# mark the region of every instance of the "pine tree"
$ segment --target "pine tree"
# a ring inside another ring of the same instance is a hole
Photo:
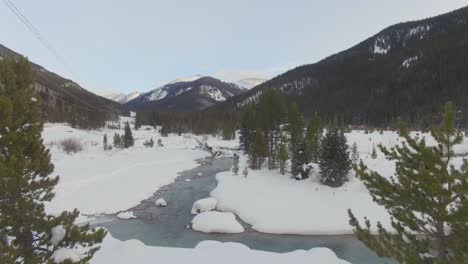
[[[255,133],[255,140],[253,143],[249,152],[249,164],[251,169],[260,169],[267,155],[267,148],[263,134],[263,131],[259,128],[258,127]]]
[[[291,140],[291,145],[292,149],[296,148],[302,142],[303,136],[304,123],[302,115],[297,105],[298,104],[293,103],[290,107],[288,113],[288,129],[290,134]]]
[[[373,146],[372,153],[371,152],[371,157],[372,159],[376,159],[377,157],[377,152],[375,146]]]
[[[239,157],[240,156],[236,155],[235,154],[233,162],[232,171],[235,174],[233,175],[238,175],[239,169]]]
[[[435,264],[462,263],[467,263],[468,255],[467,197],[468,193],[468,163],[465,159],[459,170],[452,163],[454,156],[453,147],[462,142],[462,135],[455,130],[455,111],[452,103],[446,103],[442,125],[430,131],[437,144],[429,147],[424,138],[410,136],[406,127],[401,125],[400,134],[406,141],[401,145],[397,145],[389,149],[379,146],[387,159],[396,161],[396,170],[394,176],[388,180],[377,172],[369,170],[362,162],[356,169],[360,177],[366,186],[375,202],[385,207],[391,216],[391,221],[394,232],[388,231],[379,223],[377,224],[378,236],[371,234],[371,224],[369,219],[365,219],[365,227],[361,225],[349,209],[350,223],[353,227],[357,237],[380,256],[392,257],[401,263],[431,263]]]
[[[299,146],[303,140],[303,119],[298,107],[294,102],[290,107],[288,114],[288,128],[290,136],[291,165],[291,172],[293,177],[297,177],[300,172],[299,168],[297,165],[301,163],[301,161],[297,160],[299,152]]]
[[[103,147],[104,151],[107,151],[108,149],[108,145],[107,134],[104,134],[103,141]]]
[[[246,154],[250,149],[253,142],[255,138],[256,118],[256,114],[255,110],[253,106],[247,106],[245,110],[244,111],[241,121],[240,131],[240,135],[239,139],[241,150],[242,148]]]
[[[279,141],[278,146],[277,158],[279,162],[280,173],[283,175],[285,174],[286,164],[287,160],[289,159],[289,155],[287,147],[287,139],[285,134],[283,133],[281,133]]]
[[[126,122],[125,125],[123,139],[122,137],[123,142],[123,146],[124,148],[128,148],[134,145],[134,140],[130,126],[128,122]]]
[[[32,99],[32,91],[33,77],[29,62],[24,59],[17,59],[4,58],[0,63],[0,212],[0,263],[51,263],[53,252],[61,248],[73,249],[77,247],[83,247],[83,257],[80,263],[87,263],[98,249],[98,245],[106,235],[104,230],[91,230],[88,225],[78,226],[74,224],[75,220],[79,213],[76,209],[72,212],[63,212],[59,215],[48,215],[44,209],[44,203],[52,200],[54,196],[53,190],[60,177],[49,177],[55,168],[50,160],[50,154],[43,144],[41,137],[43,125],[40,119],[40,109],[38,103]],[[63,239],[52,238],[51,234],[55,230],[65,233]]]
[[[310,155],[308,154],[307,145],[305,141],[303,141],[296,149],[292,157],[291,171],[293,171],[297,173],[292,175],[298,180],[301,180],[309,178],[309,175],[311,168],[309,167],[310,159],[309,160]]]
[[[306,133],[307,147],[308,148],[311,160],[316,163],[318,162],[319,153],[320,149],[320,141],[322,137],[323,133],[322,121],[321,120],[317,113],[315,113],[308,125]]]
[[[360,157],[359,154],[357,146],[357,144],[358,143],[354,142],[351,149],[351,161],[353,164],[357,164],[357,161],[358,163]]]
[[[243,173],[242,173],[245,179],[246,177],[247,179],[248,173],[248,167],[246,167],[248,166],[244,167]]]
[[[319,164],[321,175],[321,181],[322,183],[331,187],[340,187],[348,180],[347,175],[351,167],[351,165],[346,138],[342,132],[336,128],[328,129],[322,142],[320,151]]]
[[[123,143],[122,136],[116,132],[115,134],[114,132],[113,140],[113,144],[115,148],[123,148]]]

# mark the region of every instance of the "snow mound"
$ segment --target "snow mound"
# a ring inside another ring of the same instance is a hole
[[[91,264],[109,263],[116,264],[139,263],[145,264],[150,263],[161,263],[182,264],[193,263],[216,264],[220,263],[227,264],[249,263],[264,264],[282,264],[286,263],[303,264],[349,264],[349,262],[340,259],[330,250],[326,248],[315,248],[308,251],[303,250],[299,250],[287,253],[278,253],[255,250],[250,249],[242,244],[229,242],[224,243],[213,241],[205,241],[201,242],[194,248],[180,248],[160,247],[146,246],[140,241],[134,240],[120,241],[114,238],[109,234],[104,240],[101,249],[96,253],[95,257],[91,260]]]
[[[57,246],[65,237],[67,232],[63,226],[61,225],[60,225],[51,229],[51,236],[50,243],[55,246]]]
[[[209,197],[211,198],[207,198],[201,199],[195,202],[192,207],[191,214],[197,214],[216,209],[217,201],[216,199]]]
[[[160,198],[155,201],[155,205],[159,207],[163,207],[167,206],[167,202],[162,198]]]
[[[73,262],[77,262],[81,260],[83,256],[77,251],[73,249],[65,248],[60,248],[53,253],[51,257],[55,264],[56,263],[61,263],[65,261],[66,260],[70,260]]]
[[[122,212],[118,214],[117,215],[118,218],[123,219],[131,219],[136,218],[136,217],[133,212],[127,211],[126,212]]]
[[[209,211],[211,212],[206,212],[196,215],[192,221],[192,228],[197,231],[207,233],[240,233],[244,232],[244,228],[237,221],[234,214],[229,212],[223,212]]]

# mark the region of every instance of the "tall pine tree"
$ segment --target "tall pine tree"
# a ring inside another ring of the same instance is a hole
[[[321,176],[321,181],[322,183],[331,187],[340,187],[348,180],[347,175],[351,168],[351,164],[346,137],[342,131],[335,127],[328,129],[322,141],[320,151],[319,164]]]
[[[255,140],[251,146],[251,148],[249,152],[249,164],[251,169],[260,169],[267,156],[267,146],[264,138],[263,131],[258,127],[256,131],[255,132]]]
[[[285,136],[284,132],[281,132],[279,141],[278,145],[277,158],[279,162],[279,166],[280,172],[283,176],[285,173],[286,167],[286,163],[289,158],[289,154],[288,150],[286,134]]]
[[[303,136],[304,124],[302,115],[298,107],[294,102],[290,106],[288,113],[288,131],[290,135],[290,140],[291,162],[291,172],[294,178],[295,177],[299,176],[300,170],[297,165],[301,163],[301,161],[297,160],[299,156],[299,146],[303,140]]]
[[[131,129],[129,123],[130,122],[126,122],[125,124],[124,133],[122,140],[123,140],[123,144],[124,148],[128,148],[134,145],[134,140]]]
[[[322,138],[323,132],[322,122],[320,118],[317,113],[315,113],[309,123],[307,129],[306,133],[307,147],[308,148],[311,160],[316,163],[318,162],[319,153],[320,149],[320,142]]]
[[[402,263],[411,263],[456,264],[467,263],[468,257],[468,227],[467,223],[468,175],[468,163],[465,159],[461,168],[457,169],[452,163],[454,156],[453,147],[462,142],[462,136],[455,128],[455,111],[452,104],[448,103],[445,107],[442,125],[438,128],[432,129],[431,134],[438,144],[429,147],[424,138],[411,137],[405,126],[401,126],[400,134],[405,140],[404,144],[395,146],[389,149],[379,146],[388,159],[396,161],[396,170],[393,178],[388,179],[382,176],[377,172],[369,170],[362,162],[357,169],[358,174],[368,189],[374,201],[385,207],[390,214],[393,231],[388,231],[379,223],[377,224],[378,236],[371,234],[371,224],[369,219],[365,219],[365,227],[361,225],[349,209],[350,222],[358,238],[379,255],[393,258]]]
[[[101,230],[97,231],[90,229],[88,225],[78,226],[74,224],[76,218],[80,213],[76,210],[69,212],[63,212],[59,215],[48,215],[44,209],[44,203],[52,200],[54,196],[53,189],[60,178],[49,176],[54,168],[50,161],[50,154],[43,144],[41,137],[43,125],[40,119],[40,113],[39,102],[33,98],[32,90],[33,78],[29,62],[23,59],[18,60],[7,58],[0,61],[0,263],[50,263],[54,252],[61,248],[73,249],[77,247],[83,247],[83,255],[80,263],[87,263],[98,249],[97,244],[101,242],[105,235],[105,231]],[[52,236],[53,230],[61,232],[63,236],[59,238]]]

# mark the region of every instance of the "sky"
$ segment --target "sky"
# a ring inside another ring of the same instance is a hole
[[[249,77],[271,78],[297,66],[316,62],[328,56],[351,47],[387,27],[396,23],[420,19],[448,12],[468,5],[468,0],[320,0],[184,0],[127,0],[83,0],[75,1],[53,0],[0,0],[0,43],[50,70],[75,81],[85,88],[99,94],[118,92],[148,91],[177,78],[199,74],[216,77],[226,81],[234,81]],[[34,26],[63,59],[66,65],[59,62],[8,8],[4,1],[11,1]]]

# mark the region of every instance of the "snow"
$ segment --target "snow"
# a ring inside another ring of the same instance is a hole
[[[191,82],[199,79],[205,76],[198,74],[197,75],[185,77],[180,78],[176,79],[169,83],[172,84],[182,82]]]
[[[384,36],[380,36],[376,38],[374,45],[374,50],[373,48],[374,54],[387,54],[387,53],[391,48],[390,44],[387,42],[389,42],[388,37]]]
[[[251,263],[264,264],[282,264],[286,263],[303,264],[349,264],[349,262],[339,259],[330,249],[324,248],[315,248],[308,251],[303,250],[299,250],[287,253],[280,253],[252,250],[241,244],[229,242],[225,243],[210,241],[204,241],[199,243],[194,249],[188,248],[152,247],[144,245],[142,242],[135,240],[120,241],[108,235],[105,239],[100,250],[95,255],[90,264],[97,264],[107,263],[118,264],[136,263],[145,264],[162,263],[181,264],[194,263],[213,264],[217,264],[221,262],[225,264]]]
[[[408,37],[419,36],[420,39],[423,39],[427,34],[431,28],[431,25],[420,25],[416,27],[410,29],[408,33]]]
[[[418,60],[418,56],[413,56],[415,57],[406,58],[402,63],[402,67],[407,68],[408,68],[412,65]]]
[[[373,221],[381,221],[384,227],[391,229],[389,215],[385,209],[374,202],[363,183],[354,176],[354,172],[350,170],[349,181],[339,188],[333,188],[325,186],[319,182],[319,167],[315,164],[310,179],[302,181],[290,180],[291,175],[282,175],[277,171],[264,169],[260,170],[249,170],[248,178],[233,176],[231,172],[222,172],[217,175],[218,185],[210,194],[218,201],[217,209],[226,212],[232,212],[254,229],[261,232],[279,234],[326,235],[353,234],[352,229],[348,222],[347,211],[350,207],[358,219],[362,220],[365,216]],[[372,147],[380,144],[392,146],[402,141],[395,132],[386,131],[382,134],[375,132],[367,135],[362,131],[354,131],[346,134],[350,147],[356,141],[361,160],[371,169],[377,171],[383,176],[388,178],[393,175],[395,168],[394,162],[386,160],[383,154],[377,149],[378,156],[375,160],[371,158]],[[465,143],[455,148],[455,153],[466,153],[468,149],[468,143],[465,139]],[[421,138],[426,136],[428,144],[434,144],[434,140],[427,134],[420,134]],[[240,162],[240,168],[244,167],[246,163],[246,157],[241,155]],[[462,158],[457,158],[454,164],[459,166]]]
[[[61,225],[60,225],[51,229],[51,236],[50,243],[55,246],[57,246],[65,237],[67,233],[67,232],[63,226]]]
[[[191,210],[191,214],[197,214],[208,211],[212,211],[212,210],[216,209],[217,201],[216,199],[210,197],[208,198],[200,199],[194,203]]]
[[[167,206],[167,202],[162,198],[160,198],[156,200],[155,203],[156,206],[163,207]]]
[[[67,248],[60,248],[53,253],[51,257],[54,262],[55,263],[59,263],[63,262],[68,259],[74,262],[76,262],[80,261],[83,256],[76,250]]]
[[[118,214],[117,215],[118,218],[123,219],[131,219],[136,218],[136,217],[133,212],[127,211],[125,212],[121,212]]]
[[[267,79],[257,78],[244,78],[246,79],[242,79],[235,82],[235,84],[246,89],[250,89],[265,82],[266,80]]]
[[[148,98],[149,101],[153,101],[160,100],[164,98],[168,95],[167,87],[163,86],[165,87],[156,88],[158,89],[153,90]]]
[[[64,210],[79,209],[82,214],[116,213],[134,206],[151,196],[157,189],[174,181],[179,172],[193,168],[197,166],[196,160],[208,156],[205,151],[193,149],[197,144],[193,138],[176,136],[162,137],[165,148],[147,148],[143,146],[144,140],[152,138],[156,141],[159,137],[158,132],[152,129],[148,130],[144,127],[139,130],[133,132],[135,139],[135,146],[128,149],[115,149],[105,152],[102,148],[102,138],[105,133],[112,142],[112,136],[116,130],[104,129],[97,131],[78,130],[63,124],[46,124],[43,134],[44,143],[50,148],[55,170],[52,176],[59,175],[60,180],[55,190],[56,196],[51,202],[46,204],[47,213],[58,213]],[[60,140],[71,137],[79,138],[83,144],[83,151],[67,156],[57,145]]]
[[[104,94],[103,97],[118,102],[122,104],[124,104],[136,98],[142,94],[139,92],[133,92],[129,94],[120,93],[116,93]]]
[[[214,100],[219,102],[227,100],[226,99],[226,98],[218,88],[208,85],[201,85],[200,88],[201,93],[209,97]]]
[[[237,221],[235,216],[233,213],[227,212],[208,211],[196,215],[192,221],[192,227],[194,230],[206,233],[240,233],[244,232],[244,228]]]

